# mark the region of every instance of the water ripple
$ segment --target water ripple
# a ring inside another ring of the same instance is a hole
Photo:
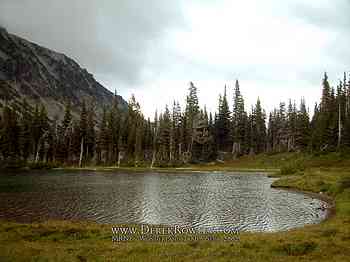
[[[0,218],[24,222],[42,221],[48,219],[86,219],[102,223],[116,224],[121,223],[136,223],[174,225],[192,227],[203,230],[221,231],[225,229],[234,228],[244,231],[276,231],[285,230],[310,224],[318,223],[326,217],[326,211],[321,208],[326,203],[300,193],[289,192],[271,188],[272,179],[260,174],[219,173],[169,174],[147,173],[143,174],[99,173],[86,172],[78,173],[51,172],[46,174],[28,174],[24,176],[4,175],[0,177],[1,188],[6,188],[5,184],[18,185],[19,190],[15,192],[0,192]]]

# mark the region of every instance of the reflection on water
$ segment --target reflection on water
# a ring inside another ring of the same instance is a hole
[[[79,173],[55,172],[44,173],[0,176],[0,219],[4,218],[22,222],[40,221],[48,219],[86,219],[102,223],[118,224],[127,223],[133,223],[175,225],[218,231],[228,228],[233,228],[245,231],[275,231],[288,229],[314,223],[318,223],[326,217],[326,212],[319,208],[326,203],[299,193],[289,192],[270,188],[273,178],[258,174],[220,173],[165,174],[153,173],[103,173],[83,172]]]

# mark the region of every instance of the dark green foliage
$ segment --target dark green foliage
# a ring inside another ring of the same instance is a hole
[[[330,87],[327,74],[325,73],[322,83],[322,96],[320,104],[315,106],[314,115],[311,123],[312,131],[312,137],[311,146],[314,151],[327,152],[331,152],[337,150],[343,150],[343,148],[349,145],[349,133],[350,129],[349,120],[349,105],[350,97],[349,86],[346,80],[346,74],[344,74],[344,82],[340,82],[336,90]]]
[[[37,163],[31,163],[27,166],[31,169],[34,170],[43,170],[55,168],[59,167],[59,165],[57,163],[53,162],[39,162]]]
[[[93,159],[95,150],[96,142],[96,135],[95,126],[96,124],[94,107],[92,105],[91,107],[88,111],[87,122],[86,144],[86,161],[89,162]]]
[[[59,146],[58,127],[58,117],[55,117],[51,125],[49,127],[47,138],[47,146],[48,144],[47,153],[47,161],[50,162],[55,162],[58,154],[57,155],[57,151]]]
[[[181,158],[180,154],[181,156],[180,148],[182,143],[181,136],[181,109],[179,103],[174,101],[172,113],[171,129],[170,154],[170,161],[173,162]]]
[[[36,105],[33,116],[32,120],[31,129],[32,138],[34,146],[34,150],[33,155],[36,162],[45,157],[45,138],[47,137],[47,133],[49,129],[49,120],[48,120],[46,108],[42,105]]]
[[[285,254],[289,256],[302,256],[307,254],[313,251],[317,248],[317,244],[311,241],[305,241],[307,242],[293,243],[289,243],[283,244],[278,248],[275,250],[277,251]]]
[[[115,96],[111,108],[107,116],[107,135],[106,133],[108,148],[107,147],[109,162],[114,163],[118,162],[117,161],[119,150],[119,146],[121,131],[121,117],[119,109],[118,100],[116,94]]]
[[[1,124],[0,137],[0,146],[3,160],[14,160],[20,158],[20,150],[19,139],[21,130],[20,126],[18,122],[18,113],[10,108],[9,106],[5,106],[3,113]]]
[[[193,140],[192,134],[194,122],[199,113],[199,104],[196,86],[191,82],[190,81],[189,94],[186,99],[186,105],[183,124],[183,141],[183,151],[192,151],[192,138]]]
[[[287,112],[285,108],[285,103],[281,103],[279,108],[270,113],[269,120],[267,135],[267,148],[268,152],[303,151],[307,149],[310,143],[311,137],[311,131],[310,127],[309,114],[307,111],[304,99],[301,99],[300,107],[297,110],[296,104],[289,101]]]
[[[349,189],[350,187],[350,176],[345,176],[341,178],[339,182],[339,189],[342,191],[346,190],[344,189]]]
[[[337,105],[335,96],[334,89],[330,87],[327,74],[325,72],[324,78],[322,84],[322,96],[320,105],[316,108],[312,125],[316,131],[313,135],[313,142],[312,146],[314,150],[318,151],[334,151],[336,147],[337,141],[337,128],[338,124],[337,119],[338,114],[337,111]]]
[[[144,133],[144,118],[141,112],[140,106],[133,95],[129,101],[125,124],[124,128],[123,133],[122,143],[125,144],[125,150],[126,158],[130,163],[133,162],[136,166],[143,158],[143,138],[142,134]]]
[[[197,93],[197,89],[192,82],[190,82],[189,93],[189,94],[187,97],[186,114],[189,119],[189,121],[192,125],[193,123],[194,118],[199,112],[199,103]]]
[[[20,129],[19,140],[21,155],[25,162],[28,159],[31,153],[32,148],[31,129],[32,120],[32,116],[30,112],[29,106],[25,100],[23,104],[22,112],[20,122]]]
[[[280,171],[281,175],[290,175],[295,174],[299,172],[301,172],[305,170],[305,166],[303,160],[296,160],[292,161],[288,161],[288,163],[284,165],[280,168]]]
[[[39,104],[32,108],[25,100],[22,104],[3,105],[0,117],[0,161],[11,163],[31,161],[35,163],[57,163],[61,165],[90,165],[88,164],[147,166],[176,166],[189,163],[209,162],[217,159],[228,160],[249,154],[311,151],[314,154],[323,155],[332,151],[345,152],[350,151],[350,89],[346,74],[335,90],[330,85],[326,73],[322,81],[322,97],[320,103],[315,105],[313,117],[311,119],[303,97],[299,105],[290,100],[287,105],[283,102],[269,114],[268,125],[266,126],[266,113],[259,98],[248,114],[245,110],[244,99],[237,79],[233,90],[232,113],[229,105],[226,85],[222,96],[220,94],[218,111],[213,114],[200,106],[196,87],[191,81],[184,111],[180,108],[179,102],[174,102],[171,109],[166,106],[164,112],[156,115],[154,121],[144,118],[139,104],[133,95],[129,101],[127,112],[122,112],[116,95],[111,105],[104,107],[101,119],[95,116],[95,105],[82,103],[80,115],[74,118],[71,111],[71,105],[67,103],[62,121],[58,118],[48,119],[45,107]],[[303,170],[303,163],[289,163],[282,168],[282,174],[293,174]]]
[[[248,122],[246,127],[248,131],[247,133],[247,137],[249,152],[249,154],[258,154],[266,151],[266,126],[265,122],[266,118],[266,115],[261,106],[260,99],[258,98],[257,102],[251,113],[248,118]]]
[[[158,152],[158,161],[161,163],[168,163],[170,160],[170,154],[172,135],[172,126],[170,112],[167,106],[166,107],[164,113],[160,115],[159,120],[159,134],[157,140],[158,145],[157,146],[159,151]]]
[[[57,138],[56,159],[59,161],[63,162],[68,161],[69,157],[69,153],[71,145],[72,129],[72,120],[71,107],[69,102],[65,107],[65,111],[63,119],[60,125],[57,122],[56,132]]]
[[[80,116],[79,125],[79,136],[80,140],[82,139],[86,140],[87,134],[87,111],[85,102],[83,102]]]
[[[232,143],[231,142],[231,136],[230,138],[231,131],[231,127],[230,118],[231,112],[230,112],[227,99],[226,87],[225,85],[224,94],[225,95],[219,97],[219,107],[218,114],[215,120],[215,138],[217,145],[218,149],[221,151],[230,151]]]
[[[305,101],[306,100],[302,99],[301,102],[299,111],[297,112],[295,130],[295,145],[297,149],[304,150],[307,148],[310,142],[311,135],[310,122],[309,115],[306,108]]]
[[[232,138],[233,144],[232,153],[238,156],[242,155],[244,153],[248,150],[248,141],[246,141],[246,127],[248,119],[247,114],[244,107],[244,100],[242,94],[241,96],[240,88],[238,80],[236,82],[234,92],[233,108],[232,115],[232,128],[231,130],[232,134]]]
[[[103,111],[102,118],[99,125],[99,131],[98,135],[96,152],[97,152],[98,163],[102,162],[102,163],[106,164],[108,162],[109,148],[109,133],[107,127],[107,111],[105,107],[104,106]]]

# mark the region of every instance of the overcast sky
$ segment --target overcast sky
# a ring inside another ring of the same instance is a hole
[[[212,110],[216,109],[219,95],[227,83],[230,102],[235,79],[239,79],[247,108],[260,96],[263,106],[268,110],[289,98],[299,101],[304,95],[312,112],[315,101],[319,99],[321,92],[321,81],[324,70],[328,72],[332,84],[336,85],[344,71],[350,71],[350,1],[346,0],[263,0],[170,0],[59,0],[0,0],[0,25],[6,27],[8,31],[65,54],[73,58],[82,66],[95,75],[96,79],[112,91],[115,89],[127,100],[133,92],[141,104],[146,116],[153,116],[155,109],[162,110],[166,104],[172,104],[173,99],[183,101],[187,93],[189,81],[193,81],[199,90],[200,103]]]

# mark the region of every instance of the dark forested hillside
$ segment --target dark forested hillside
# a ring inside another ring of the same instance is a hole
[[[6,103],[23,107],[23,101],[25,98],[29,105],[41,104],[45,105],[48,115],[51,119],[55,117],[62,118],[66,103],[70,103],[73,114],[77,116],[84,100],[90,104],[94,104],[98,115],[102,115],[102,105],[112,104],[113,94],[96,81],[92,75],[84,69],[79,66],[76,62],[64,55],[35,44],[16,36],[8,33],[5,29],[0,28],[0,106],[4,106]],[[127,104],[119,95],[117,98],[121,108],[126,110]]]

